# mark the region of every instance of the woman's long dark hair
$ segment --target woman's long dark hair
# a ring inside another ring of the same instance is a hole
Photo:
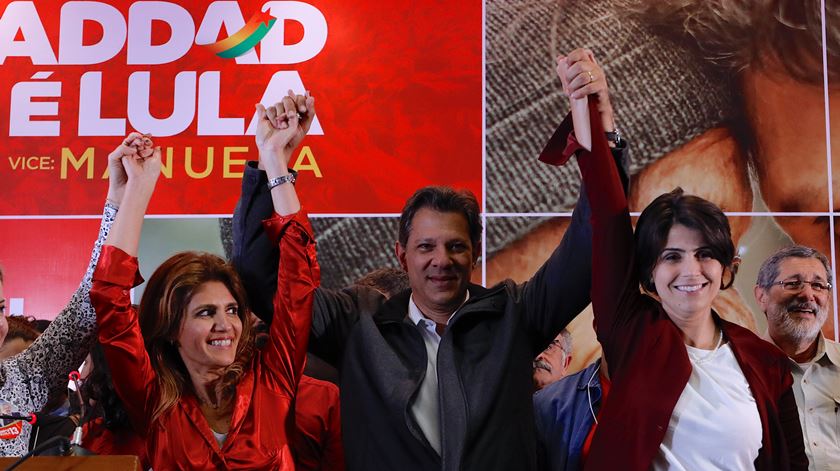
[[[81,389],[83,398],[88,401],[94,400],[96,405],[87,408],[86,417],[82,418],[83,423],[102,416],[104,426],[111,430],[130,429],[129,417],[115,389],[111,373],[100,344],[96,341],[91,348],[90,354],[93,365],[91,372],[82,384]]]

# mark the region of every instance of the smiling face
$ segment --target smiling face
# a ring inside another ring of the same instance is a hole
[[[411,230],[405,247],[398,243],[396,249],[398,259],[403,269],[407,272],[414,302],[425,315],[448,315],[455,311],[465,298],[475,257],[474,248],[471,242],[467,220],[462,214],[454,212],[441,212],[426,208],[420,208],[415,214],[411,222]]]
[[[807,282],[799,292],[791,291],[775,283],[766,289],[757,288],[756,297],[767,317],[769,334],[774,339],[783,338],[798,344],[809,344],[816,339],[823,324],[827,320],[830,289],[817,292]],[[794,280],[811,282],[818,281],[827,283],[828,275],[822,263],[815,258],[788,257],[781,261],[778,274],[773,282]]]
[[[723,267],[720,262],[712,257],[712,252],[699,231],[678,224],[671,227],[665,247],[660,253],[652,274],[656,291],[667,314],[675,319],[690,320],[699,315],[710,313],[712,302],[720,290]]]
[[[225,368],[234,361],[242,330],[242,322],[238,314],[239,310],[238,304],[225,285],[218,281],[209,281],[196,288],[185,310],[178,338],[178,350],[185,365],[190,373],[201,373]]]

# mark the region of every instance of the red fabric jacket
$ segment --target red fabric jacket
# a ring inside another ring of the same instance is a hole
[[[341,436],[339,389],[332,383],[303,375],[300,381],[295,406],[295,422],[296,428],[292,441],[292,448],[299,471],[341,471],[345,470],[344,452]]]
[[[131,429],[110,430],[105,426],[101,417],[83,425],[83,438],[82,447],[91,451],[99,455],[133,455],[138,456],[141,462],[142,469],[149,469],[151,466],[146,455],[144,440]]]
[[[308,218],[302,212],[286,217],[276,216],[264,222],[268,238],[279,246],[281,269],[274,301],[275,314],[268,345],[256,353],[250,369],[241,379],[237,387],[228,436],[220,449],[195,397],[189,393],[152,423],[152,413],[160,398],[158,381],[145,350],[136,312],[130,306],[129,291],[138,277],[137,259],[112,246],[104,247],[94,278],[91,299],[97,314],[100,342],[110,366],[115,386],[138,433],[145,438],[149,462],[155,470],[176,469],[277,469],[293,471],[294,467],[289,444],[290,428],[289,412],[303,368],[311,322],[312,299],[320,274],[315,255],[315,244]]]
[[[559,164],[576,154],[592,209],[593,243],[592,298],[596,333],[609,363],[612,386],[609,399],[602,407],[589,455],[584,470],[648,470],[667,429],[674,407],[689,379],[691,368],[682,334],[656,300],[640,292],[634,255],[634,242],[627,201],[604,135],[594,100],[590,99],[590,118],[594,146],[591,152],[581,148],[572,135],[572,123],[569,116],[552,137],[540,157],[545,162]],[[748,330],[714,316],[728,340],[756,401],[762,427],[762,445],[755,463],[757,470],[804,470],[808,468],[787,359],[778,349],[762,340]]]
[[[303,375],[298,386],[295,404],[295,430],[291,445],[298,471],[343,471],[345,467],[340,422],[339,389],[335,384]],[[143,470],[151,467],[146,456],[145,441],[131,429],[111,430],[104,426],[102,417],[84,425],[83,447],[99,455],[135,455],[140,458]]]

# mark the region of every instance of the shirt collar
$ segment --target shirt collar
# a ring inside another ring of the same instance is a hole
[[[823,335],[820,334],[817,339],[817,350],[815,356],[808,362],[817,362],[825,356],[832,363],[837,366],[840,366],[840,344],[826,340]],[[775,343],[769,333],[769,331],[765,331],[761,337],[761,338],[774,345]]]
[[[408,316],[411,321],[415,325],[420,325],[420,323],[427,320],[432,321],[426,317],[415,303],[412,294],[409,299]],[[447,324],[458,310],[469,300],[470,296],[469,290],[468,292],[467,290],[465,299],[462,303],[447,319]]]
[[[831,363],[832,363],[836,366],[840,367],[840,344],[826,339],[821,335],[819,338],[818,351],[816,357],[818,359],[825,355]]]

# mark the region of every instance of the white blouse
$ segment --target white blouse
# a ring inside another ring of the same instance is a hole
[[[726,344],[712,351],[686,346],[692,366],[692,373],[672,413],[668,428],[652,465],[652,470],[690,471],[717,470],[752,470],[762,442],[762,427],[755,400],[744,375],[729,345]]]

